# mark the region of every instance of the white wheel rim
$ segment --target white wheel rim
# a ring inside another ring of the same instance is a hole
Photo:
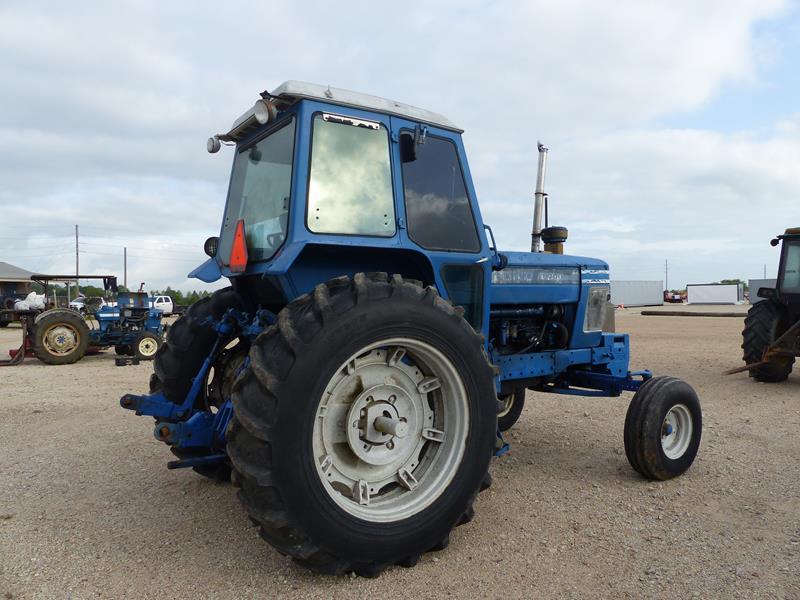
[[[661,434],[661,444],[664,454],[670,459],[674,460],[680,458],[687,450],[691,441],[693,432],[693,420],[690,412],[687,406],[683,404],[677,404],[670,409],[666,415],[662,423]]]
[[[328,383],[318,406],[313,431],[313,449],[318,474],[327,493],[346,513],[373,522],[392,522],[407,518],[425,509],[446,490],[461,464],[469,428],[469,411],[464,384],[451,361],[438,350],[425,342],[406,338],[393,338],[371,344],[353,355],[339,367]]]
[[[156,352],[158,348],[156,340],[149,337],[147,337],[140,340],[138,345],[139,353],[143,356],[148,357],[153,356]]]
[[[515,394],[509,394],[505,395],[501,395],[498,399],[503,403],[503,407],[498,414],[498,418],[502,418],[509,414],[513,406],[514,402]]]

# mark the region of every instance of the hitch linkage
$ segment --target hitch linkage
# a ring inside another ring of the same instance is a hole
[[[254,317],[235,309],[228,309],[219,321],[209,318],[201,324],[213,326],[217,333],[217,338],[195,377],[185,398],[181,404],[174,403],[161,393],[140,395],[126,394],[119,400],[122,408],[135,411],[137,415],[153,416],[157,419],[154,431],[155,438],[176,448],[207,448],[210,454],[200,457],[192,457],[169,463],[167,467],[172,469],[207,464],[224,460],[225,434],[233,412],[231,401],[227,397],[215,414],[206,408],[196,406],[208,373],[221,347],[235,334],[253,340],[264,328],[277,322],[276,316],[268,310],[259,309]]]

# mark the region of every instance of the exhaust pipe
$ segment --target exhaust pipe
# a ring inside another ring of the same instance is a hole
[[[533,223],[531,235],[531,252],[541,252],[541,240],[543,207],[546,196],[544,189],[548,148],[545,147],[541,142],[537,142],[539,155],[538,162],[537,178],[534,202],[534,210]]]

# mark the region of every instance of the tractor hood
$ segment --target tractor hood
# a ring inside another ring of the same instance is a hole
[[[511,252],[499,251],[503,256],[507,257],[508,263],[506,268],[511,267],[534,267],[545,268],[550,267],[555,268],[576,267],[582,270],[608,270],[608,264],[601,260],[593,258],[567,255],[545,253],[519,252]]]
[[[538,297],[549,303],[577,303],[581,296],[581,286],[597,284],[609,284],[608,264],[601,260],[585,257],[544,253],[516,252],[501,252],[508,260],[506,268],[492,273],[491,302],[501,304],[517,304],[524,298]]]

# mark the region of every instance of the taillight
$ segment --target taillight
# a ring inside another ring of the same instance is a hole
[[[233,272],[244,272],[247,266],[248,256],[245,234],[245,225],[244,220],[240,219],[237,222],[232,245],[229,263],[230,270]]]

